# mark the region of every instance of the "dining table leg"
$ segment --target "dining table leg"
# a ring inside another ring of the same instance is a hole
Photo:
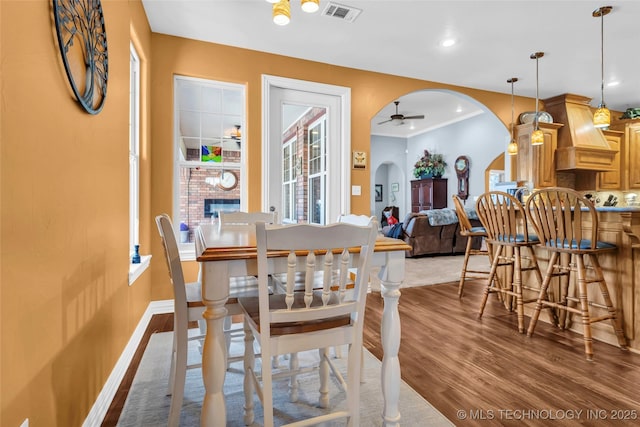
[[[224,333],[224,321],[227,314],[226,303],[228,299],[225,295],[222,299],[211,299],[216,292],[206,292],[209,285],[207,277],[216,278],[212,271],[214,266],[208,265],[204,268],[203,281],[203,302],[206,307],[203,316],[206,321],[207,327],[202,356],[202,373],[205,392],[201,413],[200,427],[222,427],[226,426],[226,407],[223,389],[226,372],[227,360],[227,348]]]
[[[400,365],[398,355],[400,343],[401,328],[398,307],[398,303],[400,296],[400,286],[404,278],[404,252],[386,252],[386,261],[380,270],[379,277],[381,284],[381,293],[384,303],[381,327],[381,336],[383,351],[381,380],[384,403],[382,416],[384,427],[396,427],[400,425],[399,399],[401,378]]]

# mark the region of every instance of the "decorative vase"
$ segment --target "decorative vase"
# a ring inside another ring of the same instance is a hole
[[[430,173],[424,172],[420,174],[420,179],[424,179],[431,178],[433,177],[433,173]]]
[[[134,245],[134,254],[133,254],[131,262],[134,264],[138,264],[141,262],[141,258],[139,252],[139,245]]]

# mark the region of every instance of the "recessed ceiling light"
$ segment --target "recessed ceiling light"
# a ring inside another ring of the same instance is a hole
[[[618,81],[610,81],[611,82],[607,83],[607,86],[610,87],[618,86],[621,83]]]
[[[441,45],[444,47],[450,47],[456,44],[456,40],[452,38],[448,39],[446,39],[441,42]]]
[[[456,113],[461,113],[462,111],[462,107],[460,106],[458,106],[456,110]]]

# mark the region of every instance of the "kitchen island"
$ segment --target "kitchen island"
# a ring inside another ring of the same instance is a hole
[[[640,260],[640,207],[626,207],[597,207],[598,216],[599,240],[615,244],[619,250],[600,254],[599,258],[613,303],[620,317],[630,350],[640,353],[640,268],[634,267]],[[610,321],[592,323],[593,338],[617,346],[617,340]],[[541,271],[544,277],[549,257],[548,252],[542,247],[536,247],[536,253]],[[604,303],[596,282],[591,284],[589,290],[590,298],[599,303]],[[571,329],[582,334],[582,325],[578,316],[574,315],[569,324]],[[503,285],[509,284],[511,280],[510,268],[503,268],[500,274]],[[525,314],[530,317],[534,307],[534,303],[525,305]],[[549,289],[558,289],[560,278],[554,278]],[[533,274],[529,273],[523,275],[523,282],[535,280]],[[591,219],[586,219],[583,225],[585,230],[591,230]],[[534,292],[525,291],[525,300],[534,298]],[[549,316],[542,313],[538,321],[549,322]],[[597,309],[592,313],[600,313]],[[536,337],[535,332],[532,339]]]

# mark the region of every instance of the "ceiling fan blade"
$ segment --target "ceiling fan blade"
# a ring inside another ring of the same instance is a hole
[[[391,120],[393,119],[389,119],[378,123],[378,125],[384,124],[385,123],[393,121]]]
[[[416,115],[412,116],[405,116],[404,118],[405,120],[410,119],[423,119],[426,117],[423,115]]]

